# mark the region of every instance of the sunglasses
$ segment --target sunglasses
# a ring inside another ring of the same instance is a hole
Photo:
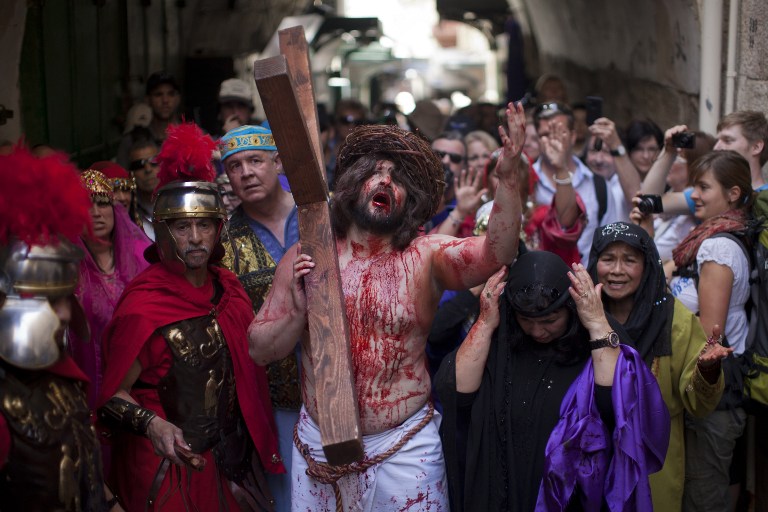
[[[433,150],[441,160],[447,155],[449,156],[451,162],[455,164],[461,163],[465,158],[461,155],[456,153],[440,151],[441,150]]]
[[[344,125],[348,125],[361,126],[367,124],[366,119],[361,119],[351,115],[341,117],[337,119],[338,123]]]
[[[143,169],[149,164],[153,167],[157,165],[156,161],[152,158],[146,158],[142,159],[136,160],[130,162],[129,167],[129,171],[135,171]]]
[[[551,117],[557,114],[563,114],[569,116],[573,115],[571,110],[566,106],[557,102],[550,102],[548,103],[544,103],[539,105],[534,109],[533,114],[534,119],[538,119]]]

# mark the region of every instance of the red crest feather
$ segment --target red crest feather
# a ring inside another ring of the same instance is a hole
[[[0,244],[6,244],[13,238],[17,238],[30,245],[42,245],[57,243],[59,235],[73,240],[91,226],[90,210],[92,203],[88,192],[80,181],[78,169],[70,163],[65,153],[57,153],[41,158],[36,157],[19,141],[11,154],[0,156]]]
[[[216,174],[212,161],[213,152],[216,148],[216,143],[196,125],[192,122],[169,126],[167,130],[167,136],[156,158],[160,168],[158,174],[159,188],[173,181],[213,181]]]

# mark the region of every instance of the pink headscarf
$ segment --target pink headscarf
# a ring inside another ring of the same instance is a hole
[[[103,275],[82,239],[78,238],[76,242],[84,251],[86,257],[80,262],[79,281],[75,293],[82,305],[91,331],[90,341],[79,339],[70,329],[69,336],[69,346],[72,357],[89,378],[91,382],[88,395],[88,401],[91,408],[95,407],[103,378],[102,374],[101,339],[104,329],[111,318],[116,304],[127,284],[150,264],[143,259],[143,250],[152,243],[140,228],[131,221],[127,212],[122,206],[117,203],[113,205],[114,217],[114,225],[112,235],[115,263],[114,272],[110,275]]]

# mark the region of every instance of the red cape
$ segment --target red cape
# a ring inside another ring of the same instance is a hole
[[[128,284],[116,307],[112,319],[106,328],[103,338],[103,355],[105,363],[104,381],[98,403],[102,404],[114,395],[132,363],[136,359],[145,343],[158,328],[178,321],[210,314],[213,305],[194,294],[195,290],[184,276],[172,273],[161,264],[153,264]],[[248,355],[247,330],[254,316],[251,303],[234,273],[218,267],[209,266],[209,270],[223,287],[224,292],[216,308],[217,319],[231,353],[234,368],[237,394],[243,416],[265,469],[272,473],[284,473],[285,469],[279,459],[273,458],[273,454],[279,454],[277,438],[265,369],[256,365]]]

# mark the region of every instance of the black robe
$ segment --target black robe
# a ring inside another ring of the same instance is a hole
[[[560,418],[560,406],[567,391],[584,367],[588,354],[566,363],[553,346],[539,344],[529,340],[514,352],[508,351],[494,339],[479,390],[471,395],[456,392],[455,367],[456,351],[446,357],[436,377],[436,386],[444,408],[442,431],[452,507],[452,511],[505,511],[525,512],[534,510],[543,472],[545,447],[552,431]],[[613,429],[613,414],[610,387],[596,386],[596,398],[601,417],[609,429]],[[466,470],[462,470],[463,448],[455,443],[463,434],[461,424],[469,422],[466,453]],[[567,510],[581,510],[578,499]]]

